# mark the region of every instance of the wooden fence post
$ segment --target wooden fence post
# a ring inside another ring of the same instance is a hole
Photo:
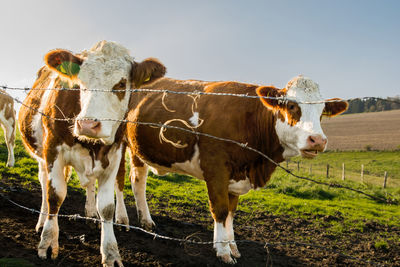
[[[342,163],[342,180],[345,180],[345,163]]]
[[[384,174],[384,179],[383,188],[386,188],[387,181],[388,175],[386,170]]]
[[[361,182],[364,183],[364,164],[361,164]]]
[[[329,164],[327,164],[326,175],[327,178],[329,178]]]
[[[300,171],[300,161],[298,161],[297,164],[297,171]]]

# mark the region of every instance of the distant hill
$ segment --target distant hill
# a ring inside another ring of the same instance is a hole
[[[396,96],[394,97],[389,97],[385,99],[377,98],[371,98],[364,100],[358,99],[350,100],[349,103],[349,109],[344,113],[346,114],[359,113],[370,112],[374,112],[400,109],[400,96]]]
[[[366,150],[370,149],[377,150],[391,150],[400,149],[400,110],[391,110],[393,111],[388,111],[368,113],[352,114],[337,116],[339,117],[327,118],[323,117],[322,122],[322,127],[328,138],[328,150]]]

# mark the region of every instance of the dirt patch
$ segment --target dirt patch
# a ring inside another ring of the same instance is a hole
[[[312,223],[316,217],[311,215],[309,219],[295,219],[285,216],[275,216],[271,214],[247,214],[239,211],[236,217],[235,230],[236,240],[248,240],[237,244],[242,255],[235,266],[369,266],[360,259],[374,261],[386,266],[400,266],[400,246],[395,240],[377,248],[375,246],[376,237],[380,234],[400,236],[400,229],[366,221],[365,230],[345,233],[340,238],[327,234],[322,228],[314,227]],[[102,263],[99,251],[100,241],[100,231],[94,224],[60,218],[60,251],[58,259],[42,261],[37,256],[36,250],[40,237],[34,230],[38,215],[19,208],[0,197],[0,258],[19,258],[27,260],[37,266],[98,266]],[[212,245],[198,245],[182,244],[178,242],[154,239],[145,233],[115,229],[121,256],[125,266],[224,266],[215,256]],[[191,236],[194,241],[212,241],[212,221],[196,220],[196,216],[202,217],[207,216],[204,210],[183,206],[179,208],[192,212],[191,217],[177,214],[152,216],[158,226],[157,233],[173,237],[182,238]],[[9,181],[3,177],[0,181],[0,192],[16,202],[31,208],[39,209],[41,200],[40,186],[33,184],[29,190],[22,187],[17,180]],[[61,210],[60,214],[84,214],[84,191],[70,189]],[[131,225],[136,223],[136,211],[134,207],[128,207]],[[342,220],[341,215],[323,217],[322,221]],[[342,257],[341,252],[356,258]],[[277,245],[265,246],[266,241]],[[313,246],[303,245],[299,243],[309,243]]]

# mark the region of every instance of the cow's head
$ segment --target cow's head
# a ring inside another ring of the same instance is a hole
[[[319,90],[319,85],[310,79],[302,76],[298,76],[289,81],[285,89],[278,89],[274,87],[268,87],[264,86],[257,88],[256,92],[259,96],[272,98],[260,98],[265,107],[273,111],[277,117],[275,128],[278,137],[281,144],[285,150],[283,154],[284,158],[295,156],[300,154],[306,158],[312,158],[316,156],[318,152],[325,151],[327,144],[327,138],[322,130],[320,122],[322,115],[332,117],[344,112],[348,107],[348,102],[337,98],[332,102],[323,102]],[[304,102],[321,102],[316,104],[308,104]],[[282,96],[282,100],[274,98]]]
[[[99,140],[106,144],[110,144],[114,142],[116,132],[120,124],[118,120],[122,120],[127,112],[130,96],[130,92],[126,92],[125,89],[136,88],[148,84],[164,76],[166,69],[158,60],[150,58],[140,63],[134,62],[127,49],[117,43],[102,41],[89,50],[77,55],[65,50],[54,50],[48,53],[45,57],[45,61],[48,67],[55,71],[67,80],[71,84],[80,88],[80,103],[81,111],[77,115],[73,130],[74,135],[79,137]],[[103,92],[95,91],[92,90],[102,90]]]

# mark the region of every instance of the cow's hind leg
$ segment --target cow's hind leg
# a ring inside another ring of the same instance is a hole
[[[137,157],[131,155],[131,169],[130,176],[132,189],[134,193],[136,204],[138,218],[140,225],[149,230],[155,227],[155,224],[151,217],[146,198],[146,185],[148,169],[148,166],[140,161]]]
[[[43,161],[39,161],[38,164],[38,170],[39,168],[38,177],[41,185],[42,193],[42,200],[40,213],[38,221],[35,228],[36,232],[40,233],[40,230],[43,226],[48,213],[47,196],[47,179],[48,175],[46,170],[45,168],[45,164]]]
[[[58,219],[57,216],[60,208],[66,196],[67,188],[67,184],[64,175],[64,163],[61,155],[59,154],[57,158],[52,165],[51,169],[49,173],[49,178],[47,184],[47,198],[49,214],[46,219],[41,236],[41,239],[38,248],[38,254],[40,258],[45,259],[47,256],[47,251],[50,246],[52,249],[52,259],[57,258],[59,249],[58,239],[59,235]]]
[[[122,149],[122,154],[120,163],[118,171],[115,185],[116,199],[116,208],[115,219],[116,223],[122,224],[129,225],[129,220],[124,201],[124,197],[123,193],[125,178],[125,149]],[[129,228],[126,229],[129,230]]]
[[[11,124],[9,121],[1,121],[1,125],[3,129],[4,132],[5,142],[7,146],[8,151],[8,155],[7,166],[10,167],[14,166],[15,160],[14,155],[15,135],[15,120],[13,120]]]
[[[98,216],[96,206],[96,199],[95,184],[95,180],[93,179],[87,184],[86,189],[86,195],[85,210],[85,214],[87,217],[94,218],[98,218]]]
[[[234,240],[234,236],[233,223],[234,213],[236,209],[239,197],[235,195],[229,194],[229,211],[225,224],[226,230],[227,228],[228,240],[230,241],[229,245],[231,249],[231,253],[233,257],[238,258],[242,257],[241,256],[241,255]]]

